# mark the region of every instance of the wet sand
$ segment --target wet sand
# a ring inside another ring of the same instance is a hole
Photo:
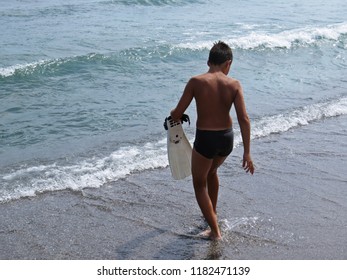
[[[347,144],[347,117],[340,117],[321,121],[288,132],[253,140],[253,157],[258,167],[254,176],[245,175],[240,165],[242,148],[238,147],[220,170],[220,193],[218,212],[224,241],[214,242],[192,237],[207,228],[195,201],[191,180],[175,181],[170,177],[169,168],[157,169],[135,174],[97,189],[85,189],[81,191],[61,191],[41,193],[36,196],[0,204],[1,217],[0,222],[0,259],[189,259],[347,259],[346,235],[347,231],[347,178],[346,172]]]

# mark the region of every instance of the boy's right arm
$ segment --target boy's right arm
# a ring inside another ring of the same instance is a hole
[[[183,114],[187,108],[190,104],[193,98],[193,92],[194,84],[193,86],[194,80],[192,79],[194,78],[190,79],[186,85],[183,93],[175,109],[172,110],[170,114],[173,119],[173,120],[178,121],[180,120]]]
[[[243,91],[240,83],[238,82],[237,81],[236,90],[236,95],[234,100],[234,104],[238,120],[238,122],[240,126],[244,149],[243,162],[243,168],[247,171],[245,172],[250,172],[252,175],[254,172],[254,168],[250,152],[250,122],[246,109],[243,95]]]

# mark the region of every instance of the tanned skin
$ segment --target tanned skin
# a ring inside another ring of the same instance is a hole
[[[254,174],[254,168],[250,152],[250,122],[245,105],[242,88],[240,82],[228,76],[232,62],[230,59],[221,64],[212,64],[208,62],[209,69],[208,72],[191,78],[187,84],[181,97],[175,109],[171,110],[171,117],[178,122],[194,97],[196,102],[197,112],[197,129],[213,131],[217,131],[229,129],[232,125],[232,119],[230,115],[230,110],[233,103],[236,111],[238,122],[240,126],[244,150],[242,166],[247,173]],[[210,228],[201,234],[213,240],[217,240],[221,239],[221,233],[218,225],[216,208],[218,199],[219,183],[217,172],[218,167],[224,162],[227,157],[216,156],[214,159],[208,159],[193,149],[192,156],[192,173],[195,195],[199,206]]]

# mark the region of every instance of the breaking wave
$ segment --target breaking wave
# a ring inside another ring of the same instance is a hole
[[[142,144],[130,145],[119,148],[107,156],[99,158],[95,157],[90,158],[88,157],[75,163],[60,163],[56,162],[48,164],[33,166],[25,166],[19,167],[4,174],[0,174],[0,183],[2,187],[0,190],[0,202],[3,202],[28,196],[34,196],[38,193],[46,191],[53,191],[66,189],[79,190],[86,188],[98,188],[110,182],[124,178],[133,173],[158,168],[164,168],[168,166],[166,147],[166,139],[164,138],[156,142],[150,142]],[[282,133],[294,128],[307,125],[311,122],[326,118],[335,117],[347,114],[347,97],[341,97],[341,98],[314,104],[292,110],[292,111],[285,113],[261,118],[252,122],[252,139],[257,138],[266,137],[272,134]],[[241,138],[238,132],[235,142],[235,146],[241,145]]]
[[[250,33],[236,37],[228,38],[223,40],[233,48],[248,50],[257,49],[268,49],[283,48],[288,49],[303,46],[309,46],[317,44],[321,42],[330,41],[346,49],[347,41],[347,24],[345,23],[340,24],[330,25],[326,27],[309,27],[283,31],[278,33],[270,33],[259,31],[251,31]],[[215,41],[203,41],[199,42],[190,42],[178,44],[176,47],[197,50],[210,49],[214,42]]]
[[[140,47],[135,47],[122,50],[117,53],[104,54],[92,53],[84,55],[53,59],[43,60],[21,64],[14,65],[0,68],[0,80],[12,77],[47,76],[87,71],[95,71],[95,66],[102,67],[109,67],[114,71],[122,73],[126,73],[134,69],[133,64],[143,61],[154,63],[165,62],[172,62],[191,59],[192,54],[199,54],[203,51],[210,49],[215,41],[203,41],[199,42],[190,42],[175,44],[160,44],[152,46]],[[303,46],[309,46],[316,45],[322,42],[331,42],[334,46],[346,49],[347,45],[347,24],[343,23],[324,27],[316,27],[291,30],[285,31],[275,34],[267,33],[259,31],[253,31],[246,35],[223,40],[233,47],[246,50],[271,49],[282,48],[288,49]]]
[[[175,6],[179,6],[184,5],[197,3],[202,1],[190,0],[111,0],[107,1],[103,1],[102,3],[105,4],[119,4],[133,6],[139,5],[140,6],[164,6],[168,5]]]

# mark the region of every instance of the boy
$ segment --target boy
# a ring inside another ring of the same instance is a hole
[[[220,40],[211,49],[209,55],[208,64],[209,68],[208,72],[191,78],[185,88],[183,94],[176,107],[171,112],[171,117],[178,122],[194,97],[196,102],[197,112],[196,134],[192,156],[192,175],[195,194],[198,204],[210,228],[201,234],[213,240],[221,239],[221,235],[217,220],[216,208],[217,204],[219,185],[217,170],[231,152],[233,148],[233,139],[232,120],[230,116],[230,111],[232,104],[234,104],[241,131],[244,149],[243,160],[243,167],[247,172],[254,173],[254,168],[251,157],[250,150],[250,122],[246,111],[241,84],[236,80],[227,76],[231,66],[233,57],[232,52],[229,46]]]

